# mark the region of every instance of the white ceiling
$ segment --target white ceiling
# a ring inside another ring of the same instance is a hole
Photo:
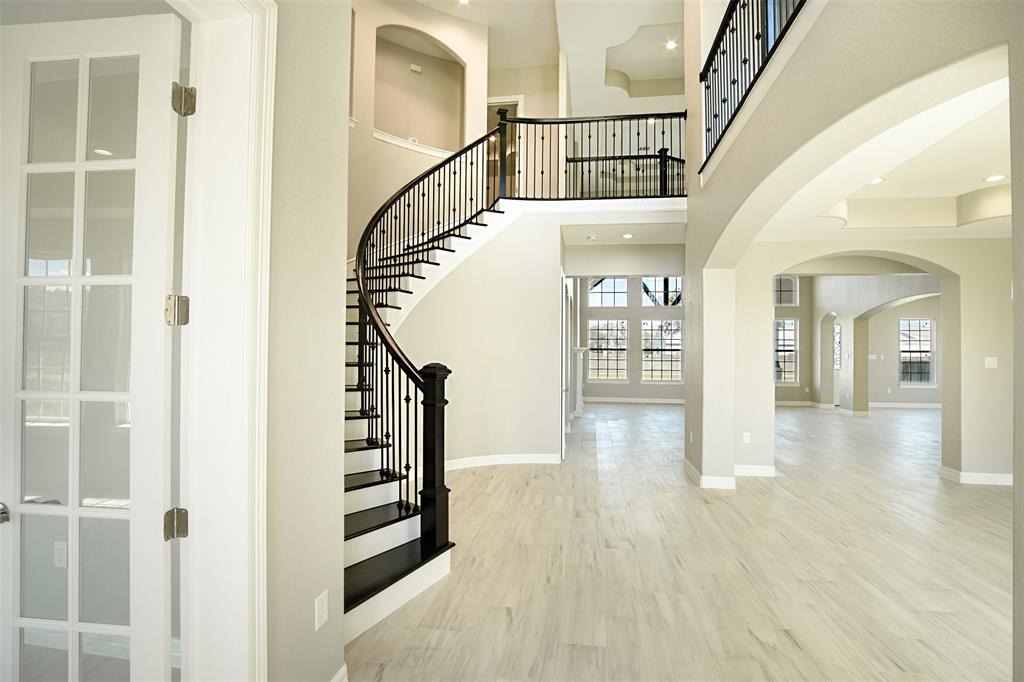
[[[683,29],[682,22],[639,26],[634,34],[624,43],[606,48],[606,67],[621,71],[627,75],[631,81],[661,79],[683,79],[682,43]],[[677,41],[677,46],[673,51],[664,46],[669,39]]]
[[[489,27],[488,65],[490,69],[515,68],[557,65],[559,49],[558,34],[556,26],[554,0],[470,0],[469,4],[463,5],[456,0],[417,0],[422,4],[440,12],[485,25]]]
[[[559,43],[568,60],[572,112],[574,116],[585,116],[680,111],[684,108],[683,94],[634,97],[620,87],[606,84],[606,50],[628,43],[642,26],[682,25],[684,2],[674,0],[555,0]],[[665,48],[665,42],[656,31],[650,35],[650,54],[656,54],[658,49],[664,51],[666,60],[677,60],[681,71],[683,61],[682,46],[670,51]],[[675,38],[681,42],[681,35]]]
[[[1009,104],[1008,100],[963,126],[883,176],[883,182],[876,185],[868,185],[851,195],[855,198],[954,197],[992,185],[983,178],[994,175],[1010,176],[1009,121]]]
[[[568,246],[623,246],[634,245],[679,244],[685,243],[685,226],[681,223],[619,223],[615,224],[594,224],[562,225],[563,242]],[[632,239],[623,239],[622,234],[634,234]],[[597,239],[588,239],[592,235]]]

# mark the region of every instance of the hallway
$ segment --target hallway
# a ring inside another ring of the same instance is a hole
[[[776,411],[778,479],[739,479],[737,492],[701,491],[686,480],[683,468],[681,406],[589,405],[570,438],[565,464],[489,467],[451,472],[452,537],[456,544],[451,575],[351,643],[345,650],[351,680],[633,679],[926,678],[1008,679],[1010,675],[1011,489],[952,484],[938,478],[939,410],[876,410],[868,418],[851,418],[820,410],[781,407]]]

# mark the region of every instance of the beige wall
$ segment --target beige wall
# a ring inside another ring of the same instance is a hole
[[[559,117],[559,67],[556,65],[531,67],[498,69],[490,70],[488,84],[488,97],[523,95],[523,110],[517,114],[521,117],[546,118]]]
[[[378,208],[403,185],[442,160],[435,156],[411,150],[374,138],[373,125],[376,102],[374,81],[377,29],[382,26],[402,26],[426,33],[446,46],[464,66],[463,143],[476,139],[485,133],[488,64],[487,27],[436,11],[416,2],[400,2],[393,0],[354,0],[355,24],[352,54],[353,65],[352,116],[355,122],[350,132],[349,166],[350,174],[348,216],[348,251],[354,255],[359,240],[369,220]]]
[[[563,292],[559,259],[559,231],[557,222],[548,216],[525,215],[492,239],[437,284],[409,314],[395,333],[397,342],[417,366],[440,361],[453,371],[447,382],[446,459],[503,454],[559,454],[562,436],[560,413],[562,372],[561,327]]]
[[[869,319],[868,368],[868,393],[870,404],[880,403],[941,404],[941,366],[942,344],[938,343],[942,329],[940,297],[933,297],[909,303],[878,313]],[[933,321],[933,337],[935,341],[932,360],[934,386],[900,385],[899,324],[902,318],[929,319]]]
[[[610,273],[628,276],[639,276],[657,274],[683,274],[685,263],[685,247],[681,244],[655,244],[657,245],[605,246],[565,246],[563,252],[563,266],[566,276],[598,276]]]
[[[404,139],[415,139],[418,143],[454,152],[462,147],[463,82],[464,72],[463,66],[455,61],[425,54],[382,38],[376,39],[374,128]],[[411,70],[412,63],[418,65],[422,70],[418,73]]]
[[[350,1],[293,1],[279,2],[273,162],[267,433],[267,620],[269,680],[330,680],[343,665],[343,443],[346,227],[348,73]],[[314,599],[325,589],[329,595],[329,622],[317,632],[313,626]]]

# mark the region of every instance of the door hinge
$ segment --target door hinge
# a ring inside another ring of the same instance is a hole
[[[164,528],[164,537],[165,541],[169,541],[173,539],[184,538],[188,537],[189,532],[188,519],[188,513],[187,509],[175,507],[165,512],[163,524]]]
[[[165,297],[165,305],[164,309],[165,321],[168,326],[184,326],[189,323],[190,315],[190,301],[188,296],[175,294],[170,294]]]
[[[197,91],[195,87],[190,87],[184,86],[176,81],[172,83],[171,102],[173,111],[180,116],[185,117],[193,115],[196,110]]]

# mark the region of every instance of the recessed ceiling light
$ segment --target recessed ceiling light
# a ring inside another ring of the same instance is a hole
[[[497,138],[495,135],[491,135],[489,138],[490,142],[491,140],[492,142],[497,140]]]
[[[114,155],[111,151],[104,149],[100,148],[96,148],[92,150],[96,154],[102,156],[106,156],[108,157]]]
[[[985,178],[984,181],[990,183],[998,182],[1004,180],[1006,176],[997,174],[998,175],[992,175]]]
[[[590,241],[596,241],[598,237],[595,235],[591,234],[586,236],[586,239]]]
[[[673,39],[669,39],[665,44],[666,49],[671,50],[672,50],[676,49],[677,45],[677,41]]]
[[[871,185],[876,185],[880,184],[884,181],[882,177],[878,177],[873,179],[868,183]]]
[[[622,235],[622,238],[627,240],[635,238],[633,237],[635,236],[631,233],[626,233]]]
[[[469,0],[459,0],[459,4],[466,5],[470,4],[469,3]]]

